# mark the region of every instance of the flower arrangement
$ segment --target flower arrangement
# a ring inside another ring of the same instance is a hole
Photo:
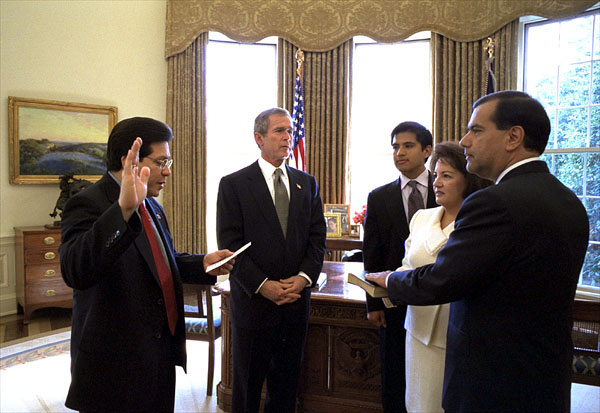
[[[354,213],[353,221],[355,224],[359,224],[363,225],[364,223],[365,218],[367,209],[367,205],[363,205],[361,210]]]

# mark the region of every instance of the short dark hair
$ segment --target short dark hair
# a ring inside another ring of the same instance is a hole
[[[471,194],[492,184],[492,181],[480,177],[469,172],[466,167],[467,163],[464,153],[464,149],[456,142],[446,141],[435,144],[430,160],[430,169],[435,171],[435,165],[440,159],[462,173],[465,178],[467,184],[463,194],[463,198],[467,198]]]
[[[433,146],[433,138],[431,132],[426,128],[422,125],[416,122],[407,121],[399,124],[395,127],[391,133],[391,144],[393,145],[394,140],[396,135],[403,132],[411,132],[415,134],[417,140],[421,145],[421,149],[424,150],[428,146]]]
[[[526,93],[512,90],[508,90],[489,94],[478,99],[473,105],[473,109],[486,102],[497,101],[496,107],[491,119],[499,130],[507,130],[514,126],[521,126],[525,131],[524,144],[525,148],[536,152],[539,154],[543,153],[546,147],[551,129],[549,117],[540,102]]]
[[[128,151],[137,137],[141,137],[143,141],[139,155],[140,160],[151,154],[150,145],[157,142],[169,142],[173,137],[171,128],[166,124],[160,121],[154,119],[143,117],[133,117],[121,121],[116,124],[109,135],[107,147],[105,163],[109,171],[118,171],[122,169],[121,158],[127,155]]]
[[[259,134],[264,135],[267,133],[269,125],[269,119],[271,115],[277,115],[286,116],[291,118],[290,113],[285,109],[276,107],[265,110],[258,115],[255,119],[254,128],[254,132],[258,132]]]

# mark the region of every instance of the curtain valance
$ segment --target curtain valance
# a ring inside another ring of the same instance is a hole
[[[201,33],[211,30],[220,32],[235,40],[243,42],[254,42],[268,36],[276,36],[286,39],[302,49],[313,51],[324,51],[332,49],[355,35],[366,35],[380,42],[394,42],[399,41],[418,31],[431,30],[454,40],[467,41],[478,40],[497,30],[508,22],[525,15],[534,15],[551,18],[571,15],[591,7],[598,0],[278,0],[169,0],[167,8],[166,37],[166,58],[181,52]]]

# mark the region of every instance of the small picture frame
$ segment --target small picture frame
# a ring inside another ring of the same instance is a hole
[[[58,184],[60,175],[72,174],[77,178],[93,181],[98,180],[106,170],[104,162],[108,136],[117,121],[118,107],[16,97],[9,96],[9,184]]]
[[[341,214],[337,213],[324,213],[326,228],[326,238],[339,238],[342,236],[341,229]]]
[[[324,213],[336,213],[340,214],[341,220],[341,235],[350,235],[350,213],[349,215],[350,206],[346,204],[324,204]]]
[[[360,238],[361,230],[361,225],[359,224],[351,224],[350,227],[350,232],[349,236],[352,238]]]

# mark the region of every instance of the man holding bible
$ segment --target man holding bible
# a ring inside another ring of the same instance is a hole
[[[570,410],[572,347],[571,332],[574,295],[587,247],[589,227],[586,211],[577,196],[550,173],[548,167],[539,157],[545,149],[550,131],[550,121],[541,103],[522,92],[502,91],[482,97],[475,102],[467,133],[460,141],[466,155],[468,171],[497,183],[467,197],[456,217],[455,228],[434,263],[410,271],[375,273],[366,277],[388,288],[391,301],[417,305],[451,304],[448,330],[442,406],[446,412],[498,411],[522,411],[565,412]]]

